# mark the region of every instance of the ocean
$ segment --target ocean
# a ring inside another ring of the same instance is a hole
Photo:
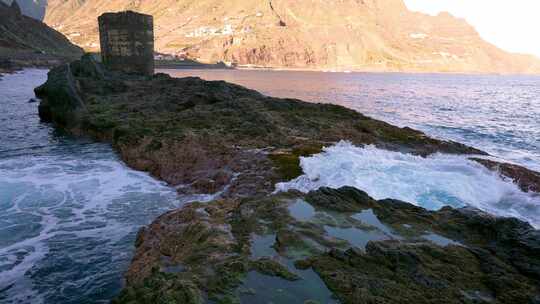
[[[109,145],[71,137],[38,120],[37,103],[28,102],[33,96],[33,88],[46,80],[46,70],[29,69],[3,78],[0,82],[0,180],[0,303],[107,303],[122,288],[122,276],[133,254],[133,243],[137,230],[162,213],[177,207],[195,198],[179,196],[175,190],[143,173],[130,169],[121,162]],[[438,138],[455,140],[483,150],[498,158],[540,171],[540,77],[528,76],[338,73],[232,70],[162,70],[174,76],[198,76],[210,80],[226,80],[258,90],[267,95],[297,98],[312,102],[336,103],[399,126],[409,126]],[[277,190],[296,189],[306,191],[322,186],[354,185],[379,198],[391,197],[406,200],[433,210],[445,205],[459,206],[473,206],[498,215],[519,217],[538,227],[540,223],[540,198],[520,191],[514,184],[459,156],[437,155],[427,158],[380,150],[375,147],[356,147],[345,141],[325,149],[322,154],[303,159],[302,164],[305,174],[296,180],[278,185]]]

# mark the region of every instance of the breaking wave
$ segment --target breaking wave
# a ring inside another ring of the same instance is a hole
[[[516,217],[529,222],[536,228],[540,227],[540,196],[524,193],[512,181],[501,178],[498,174],[463,156],[436,154],[425,158],[413,155],[379,149],[373,146],[357,147],[348,142],[343,141],[333,146],[325,148],[321,154],[301,159],[301,165],[305,174],[289,182],[277,184],[277,191],[285,191],[294,189],[306,192],[323,187],[338,188],[344,186],[353,186],[367,192],[376,199],[392,198],[410,202],[431,210],[437,210],[444,206],[460,207],[471,206],[499,216]]]

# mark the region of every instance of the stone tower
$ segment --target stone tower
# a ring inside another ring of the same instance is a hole
[[[154,71],[154,43],[153,20],[152,16],[129,11],[115,13],[105,13],[98,18],[100,35],[101,52],[103,64],[109,69],[115,71],[119,71],[132,74],[153,75]]]
[[[17,0],[13,0],[13,1],[10,6],[10,7],[18,17],[19,16],[22,14],[22,11],[19,4],[18,4]]]

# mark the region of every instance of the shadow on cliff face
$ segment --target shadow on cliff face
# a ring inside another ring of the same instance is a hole
[[[21,10],[24,15],[28,16],[40,21],[44,19],[47,8],[48,2],[47,0],[16,0]],[[11,5],[15,0],[2,0],[5,4]]]

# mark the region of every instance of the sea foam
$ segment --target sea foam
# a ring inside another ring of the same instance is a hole
[[[121,276],[131,257],[132,241],[138,228],[147,224],[160,214],[179,206],[182,202],[178,197],[175,190],[154,179],[148,174],[127,168],[117,157],[110,146],[103,144],[89,144],[85,145],[68,142],[40,155],[26,155],[2,158],[0,153],[0,299],[3,295],[16,302],[26,303],[28,297],[32,298],[32,303],[57,302],[61,295],[65,301],[78,302],[90,299],[97,301],[110,296],[106,292],[117,292],[121,281]],[[85,293],[75,291],[84,287]],[[60,295],[59,290],[67,290]],[[55,288],[47,287],[54,283]]]
[[[444,206],[460,207],[471,206],[499,216],[507,216],[516,217],[529,222],[536,228],[540,228],[540,196],[524,193],[512,181],[501,178],[497,173],[489,170],[464,156],[437,154],[424,158],[419,156],[379,149],[373,146],[357,147],[345,140],[333,146],[324,148],[323,152],[314,156],[301,159],[301,166],[305,174],[289,182],[277,184],[276,191],[284,191],[294,189],[306,192],[323,187],[338,188],[344,186],[352,186],[365,191],[377,199],[391,198],[406,201],[431,210],[437,210]]]

